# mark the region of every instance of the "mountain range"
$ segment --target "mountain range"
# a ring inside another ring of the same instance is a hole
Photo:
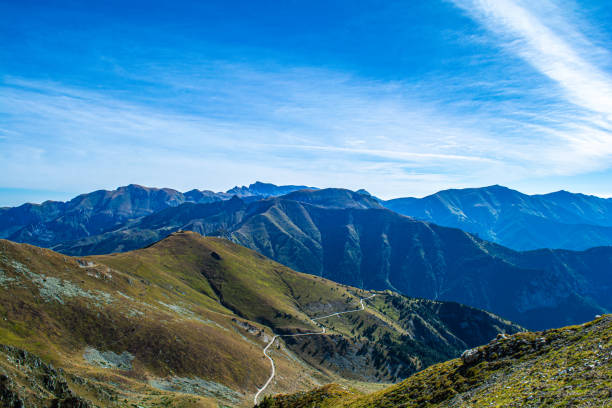
[[[330,381],[353,385],[366,392],[381,383],[395,382],[434,363],[458,356],[464,349],[477,346],[502,333],[515,333],[522,328],[489,313],[455,303],[409,298],[390,292],[368,292],[310,275],[295,272],[255,252],[220,238],[203,237],[193,232],[179,232],[144,249],[118,254],[75,258],[45,249],[0,239],[0,405],[9,407],[42,406],[87,408],[97,406],[161,406],[174,407],[249,406],[255,392],[270,375],[270,365],[261,350],[275,334],[320,333],[323,326],[327,333],[298,337],[287,337],[270,349],[278,374],[265,393],[303,391]],[[316,324],[310,319],[348,310],[352,313],[320,319]],[[356,309],[361,299],[368,298],[365,310]]]
[[[435,224],[462,229],[488,241],[494,242],[515,250],[554,249],[584,250],[594,247],[612,245],[612,199],[608,199],[563,191],[539,195],[528,195],[498,185],[489,187],[445,190],[423,198],[399,198],[385,201],[371,196],[365,189],[356,192],[395,212]],[[223,193],[196,189],[183,193],[168,188],[160,189],[131,185],[112,191],[101,190],[79,196],[67,202],[48,201],[41,204],[26,204],[12,208],[0,208],[0,238],[4,238],[48,247],[65,242],[83,238],[116,229],[144,216],[185,203],[208,203],[228,200],[236,196],[248,202],[274,196],[280,196],[301,190],[316,188],[297,185],[278,186],[268,183],[257,182],[247,186],[235,187]],[[341,200],[337,201],[334,205],[341,208]]]
[[[481,238],[517,250],[528,250],[548,248],[583,250],[598,246],[612,246],[612,199],[608,199],[563,191],[540,195],[528,195],[497,185],[483,188],[445,190],[423,198],[400,198],[381,202],[385,207],[401,214],[444,226],[458,228],[477,235]]]
[[[484,233],[470,233],[405,216],[388,209],[403,206],[402,212],[426,214],[447,224],[455,218],[485,231],[490,223],[501,227],[502,214],[516,214],[515,233],[522,237],[530,235],[518,232],[527,225],[534,225],[534,236],[544,239],[532,218],[562,221],[607,223],[609,200],[588,196],[557,193],[541,196],[529,196],[498,186],[480,189],[450,190],[422,199],[401,199],[384,202],[363,191],[358,192],[342,189],[317,189],[300,186],[277,186],[258,182],[247,187],[235,188],[224,194],[195,190],[183,194],[171,189],[153,189],[132,185],[112,191],[100,191],[80,196],[66,203],[49,202],[6,209],[0,215],[0,224],[6,233],[8,225],[18,224],[22,227],[10,234],[10,239],[49,247],[63,253],[80,256],[126,251],[145,247],[179,230],[191,230],[207,236],[223,237],[254,250],[296,270],[365,289],[392,290],[409,296],[454,301],[491,311],[531,329],[540,329],[587,321],[595,315],[612,310],[609,293],[612,286],[612,247],[599,247],[583,251],[551,250],[516,251],[483,239]]]
[[[132,184],[112,191],[100,190],[78,196],[67,202],[47,201],[41,204],[26,204],[11,208],[0,208],[0,238],[46,247],[51,247],[59,243],[99,234],[112,230],[127,224],[134,220],[170,207],[175,207],[184,203],[207,203],[223,201],[235,196],[247,201],[277,195],[281,195],[309,187],[303,186],[276,186],[272,184],[257,182],[249,186],[235,187],[224,193],[217,193],[207,190],[194,189],[184,193],[168,188],[150,188]]]
[[[491,311],[529,328],[539,329],[586,321],[596,314],[612,310],[612,301],[609,296],[612,285],[612,248],[602,247],[580,252],[561,250],[545,250],[518,252],[484,240],[458,229],[443,227],[404,216],[386,209],[372,196],[341,189],[301,190],[280,197],[273,197],[247,202],[237,197],[207,204],[186,203],[151,214],[116,230],[57,245],[53,249],[72,255],[102,254],[137,249],[151,244],[176,231],[189,230],[205,235],[224,237],[256,251],[296,270],[362,288],[381,290],[389,289],[409,296],[454,301]]]

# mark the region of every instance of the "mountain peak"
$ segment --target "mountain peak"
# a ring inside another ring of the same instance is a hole
[[[500,184],[495,184],[493,185],[487,186],[483,188],[484,190],[509,191],[515,191],[505,186],[499,185]]]
[[[444,190],[421,199],[403,198],[386,201],[385,206],[389,209],[414,218],[444,226],[459,228],[471,233],[477,234],[480,238],[518,250],[528,250],[544,248],[583,250],[591,247],[612,245],[612,200],[603,199],[599,197],[573,193],[563,190],[552,193],[531,196],[498,184],[480,188]]]
[[[125,186],[120,187],[117,189],[149,189],[149,187],[146,187],[138,184],[132,183]]]
[[[284,185],[280,186],[270,183],[265,183],[260,181],[256,181],[248,186],[236,186],[226,192],[229,194],[236,195],[240,197],[255,196],[267,197],[274,196],[280,196],[288,194],[295,191],[306,189],[315,189],[317,188],[300,185]]]
[[[279,187],[277,185],[270,183],[265,183],[260,181],[256,181],[256,182],[249,185],[249,189],[260,189],[271,188],[271,189]]]

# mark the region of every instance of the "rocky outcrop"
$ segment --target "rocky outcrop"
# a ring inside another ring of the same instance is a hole
[[[521,354],[536,352],[543,348],[549,341],[544,333],[548,332],[543,332],[539,335],[532,333],[523,333],[513,336],[508,336],[504,334],[499,335],[487,345],[467,350],[461,355],[461,359],[464,365],[473,365],[483,361],[492,361],[507,357],[514,357]]]
[[[24,350],[5,345],[0,345],[0,353],[5,356],[9,363],[17,367],[20,374],[26,374],[27,382],[23,387],[17,384],[17,375],[5,374],[0,374],[0,400],[2,407],[19,408],[27,406],[61,408],[94,408],[91,403],[75,394],[71,389],[65,377],[62,369],[56,369],[52,364],[47,363],[37,356]],[[26,397],[30,400],[26,405]]]
[[[15,390],[15,384],[7,375],[3,374],[0,377],[0,401],[2,406],[8,408],[20,408],[24,407],[24,403],[17,392]]]
[[[481,359],[482,355],[478,348],[474,348],[465,351],[462,353],[461,358],[464,364],[469,365],[475,363]]]

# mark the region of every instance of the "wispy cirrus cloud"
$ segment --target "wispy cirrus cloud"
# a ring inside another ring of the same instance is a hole
[[[573,156],[562,155],[565,165],[560,169],[565,172],[580,171],[595,166],[603,166],[612,154],[612,76],[597,65],[612,59],[609,53],[589,41],[574,24],[575,16],[547,1],[529,2],[518,0],[454,0],[455,4],[463,9],[491,32],[495,33],[502,47],[522,59],[553,84],[544,90],[555,92],[567,105],[555,108],[561,111],[548,126],[539,128],[538,133],[557,138],[561,142],[559,148],[553,150],[553,154],[559,154],[558,150],[571,148]],[[598,159],[595,163],[588,159]]]
[[[73,179],[70,192],[86,181],[100,188],[131,182],[187,188],[196,186],[223,190],[234,183],[251,183],[253,176],[285,184],[301,179],[305,183],[322,186],[370,187],[385,179],[385,188],[379,188],[378,194],[391,196],[402,190],[415,194],[429,192],[429,188],[419,191],[415,186],[431,179],[450,187],[462,177],[475,177],[493,165],[506,166],[490,154],[496,142],[459,117],[454,117],[397,94],[397,85],[359,80],[335,73],[318,70],[303,70],[271,74],[234,67],[226,85],[216,77],[215,84],[190,80],[184,88],[173,78],[172,89],[189,89],[194,104],[187,113],[173,105],[171,94],[166,105],[161,97],[153,105],[115,95],[51,82],[6,78],[1,87],[0,108],[13,132],[2,153],[7,186],[20,186],[26,179],[33,187],[47,187],[57,179],[66,184],[66,173]],[[211,97],[210,88],[224,90]],[[222,108],[208,106],[217,102]]]

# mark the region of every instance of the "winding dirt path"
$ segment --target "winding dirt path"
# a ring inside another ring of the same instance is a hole
[[[316,325],[320,326],[322,330],[319,332],[312,332],[281,335],[274,335],[270,342],[265,347],[263,350],[263,354],[268,358],[271,364],[272,371],[270,376],[264,385],[260,388],[258,390],[254,397],[254,404],[257,405],[259,396],[269,385],[274,378],[276,373],[275,365],[273,360],[268,353],[269,348],[273,345],[277,338],[282,337],[293,337],[326,334],[326,328],[318,323],[316,321],[344,314],[357,312],[365,309],[364,301],[373,298],[377,294],[372,294],[371,296],[360,299],[360,308],[351,310],[333,313],[329,315],[309,319]]]

